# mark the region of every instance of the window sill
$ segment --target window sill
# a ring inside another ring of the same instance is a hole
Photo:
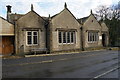
[[[29,45],[28,44],[25,46],[34,46],[38,46],[38,44],[34,44],[34,45],[33,44]]]
[[[74,43],[57,43],[60,45],[72,45],[76,43]]]
[[[91,42],[86,42],[89,43],[98,43],[98,41],[93,41]]]

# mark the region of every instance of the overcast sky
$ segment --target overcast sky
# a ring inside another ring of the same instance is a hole
[[[4,17],[5,19],[6,17],[6,5],[11,5],[12,7],[12,13],[16,13],[23,14],[28,13],[26,12],[30,11],[31,5],[32,3],[34,7],[34,9],[39,15],[48,17],[49,13],[52,16],[58,13],[62,10],[64,9],[64,4],[66,1],[68,9],[73,13],[76,18],[81,18],[89,15],[90,13],[91,8],[92,9],[94,13],[96,11],[94,10],[98,7],[97,6],[101,5],[105,5],[108,6],[114,4],[118,4],[116,3],[120,0],[3,0],[1,1],[0,2],[0,16]]]

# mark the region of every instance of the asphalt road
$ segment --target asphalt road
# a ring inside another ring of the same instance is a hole
[[[118,78],[118,73],[120,69],[119,70],[118,59],[119,58],[118,53],[120,52],[116,51],[105,50],[103,51],[98,51],[88,52],[80,53],[70,54],[66,54],[50,56],[46,56],[32,57],[16,59],[6,59],[2,60],[3,65],[2,66],[2,77],[5,78],[92,78],[90,79],[99,78]]]

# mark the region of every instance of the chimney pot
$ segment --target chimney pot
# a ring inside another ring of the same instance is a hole
[[[5,6],[7,7],[7,13],[11,13],[11,7],[13,7],[9,5]]]

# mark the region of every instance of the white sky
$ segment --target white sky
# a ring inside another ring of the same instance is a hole
[[[64,9],[64,4],[66,1],[68,9],[71,11],[76,18],[79,18],[87,16],[90,14],[90,10],[92,9],[94,13],[96,8],[98,8],[96,7],[100,5],[104,5],[108,6],[113,4],[117,4],[118,0],[33,0],[35,1],[31,0],[3,0],[5,1],[0,1],[0,16],[4,17],[5,19],[6,17],[6,5],[11,5],[12,7],[12,12],[15,13],[24,14],[28,12],[28,10],[29,12],[31,7],[30,6],[32,3],[34,7],[34,9],[39,15],[48,17],[49,13],[52,16],[58,13],[62,10]]]

